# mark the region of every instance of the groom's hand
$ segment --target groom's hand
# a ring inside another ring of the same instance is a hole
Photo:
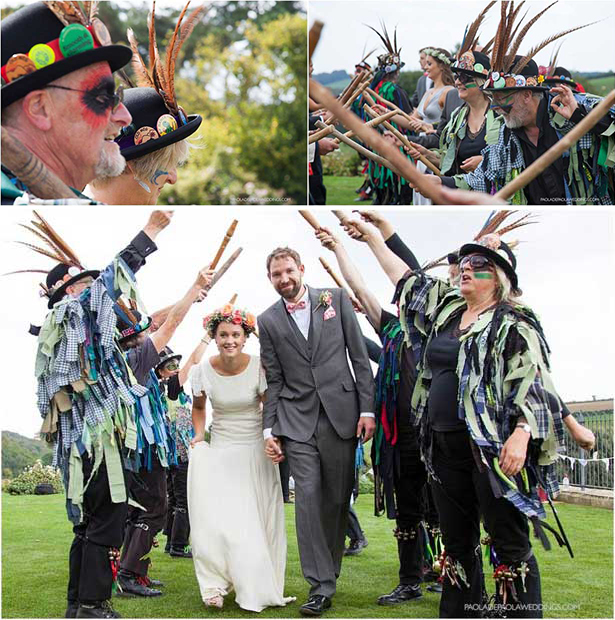
[[[357,427],[357,432],[356,434],[357,438],[363,437],[363,443],[369,441],[372,437],[376,429],[376,425],[375,418],[371,417],[360,417]]]
[[[281,446],[279,438],[274,437],[270,437],[265,440],[265,452],[268,457],[275,463],[279,463],[285,459]]]

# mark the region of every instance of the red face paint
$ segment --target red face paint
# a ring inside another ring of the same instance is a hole
[[[88,75],[80,84],[78,88],[83,91],[80,97],[80,107],[82,117],[88,125],[97,130],[108,124],[112,105],[112,96],[115,89],[115,84],[111,73],[108,67],[101,67]]]

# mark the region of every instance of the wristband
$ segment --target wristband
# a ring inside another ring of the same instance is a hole
[[[531,428],[529,424],[525,423],[518,423],[515,428],[515,429],[520,428],[526,432],[531,435]]]

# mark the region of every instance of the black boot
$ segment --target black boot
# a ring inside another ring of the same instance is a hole
[[[162,591],[152,588],[147,585],[147,578],[131,574],[121,573],[118,577],[118,583],[119,587],[118,596],[130,596],[153,597],[160,596],[162,595]]]
[[[181,547],[171,546],[170,553],[169,551],[171,557],[182,558],[186,558],[190,559],[193,557],[192,553],[188,547]]]
[[[350,540],[348,547],[345,549],[344,554],[346,556],[354,556],[359,555],[362,551],[364,547],[368,546],[368,542],[366,538],[362,538],[364,539]]]
[[[413,585],[408,585],[400,584],[390,593],[379,597],[377,601],[378,605],[394,605],[398,604],[422,597],[421,589],[419,584]]]
[[[65,618],[76,618],[79,605],[78,601],[68,601],[67,606],[65,613]]]
[[[75,618],[121,618],[120,614],[113,609],[109,601],[102,601],[89,604],[80,604]]]

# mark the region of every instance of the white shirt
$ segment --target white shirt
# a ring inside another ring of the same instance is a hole
[[[309,332],[312,310],[308,287],[305,285],[305,291],[303,295],[296,303],[303,301],[306,303],[305,308],[296,310],[289,315],[294,320],[307,342],[309,336]],[[272,436],[271,428],[265,428],[263,434],[265,440]],[[370,412],[362,412],[359,417],[368,417],[375,418],[375,414]]]
[[[308,340],[311,317],[311,301],[310,301],[308,288],[306,285],[304,295],[295,303],[305,302],[305,308],[301,309],[297,309],[290,313],[290,317],[294,320],[305,339]]]

